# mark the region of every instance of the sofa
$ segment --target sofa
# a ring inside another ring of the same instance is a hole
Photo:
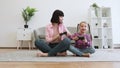
[[[41,39],[45,40],[45,27],[41,27],[34,30],[34,35],[35,41],[37,39]],[[75,27],[67,27],[67,28],[71,34],[73,34],[77,32],[77,28]],[[71,41],[71,43],[74,43],[74,41]]]

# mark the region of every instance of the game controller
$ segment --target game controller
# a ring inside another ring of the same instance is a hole
[[[82,36],[78,36],[79,40],[84,40],[84,37]]]
[[[62,32],[64,33],[60,33],[60,36],[65,35],[67,35],[67,32]]]

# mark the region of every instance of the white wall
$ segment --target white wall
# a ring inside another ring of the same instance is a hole
[[[44,26],[50,22],[50,19],[54,10],[58,9],[62,10],[65,14],[64,20],[64,24],[67,26],[76,26],[76,24],[83,20],[84,20],[88,21],[87,17],[88,9],[91,4],[95,2],[101,7],[101,6],[110,7],[112,8],[112,15],[113,33],[113,43],[116,44],[120,43],[120,36],[119,25],[120,20],[119,19],[119,15],[120,9],[118,8],[119,4],[118,4],[120,1],[118,0],[0,0],[0,47],[15,47],[16,45],[16,29],[20,27],[23,27],[24,23],[23,19],[21,15],[21,13],[22,9],[28,6],[33,7],[38,9],[38,11],[29,23],[29,26],[33,29],[35,29]]]

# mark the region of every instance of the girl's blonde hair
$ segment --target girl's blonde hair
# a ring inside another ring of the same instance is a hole
[[[89,24],[85,22],[87,21],[82,21],[81,20],[80,25],[83,23],[87,24]]]

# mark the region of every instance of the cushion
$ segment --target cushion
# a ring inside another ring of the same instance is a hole
[[[45,35],[39,35],[40,40],[41,39],[45,39]]]

